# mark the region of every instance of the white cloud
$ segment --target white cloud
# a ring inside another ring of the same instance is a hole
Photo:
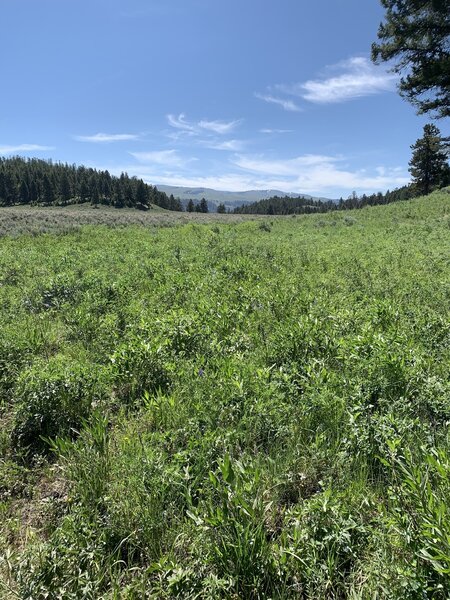
[[[241,120],[228,121],[203,119],[197,122],[187,120],[183,112],[178,115],[168,114],[167,119],[170,126],[177,131],[170,131],[165,135],[175,142],[183,141],[184,138],[188,137],[190,146],[194,143],[199,146],[215,150],[222,150],[234,152],[241,151],[245,148],[246,142],[242,140],[234,139],[224,140],[223,136],[233,131],[241,122]]]
[[[275,175],[294,176],[298,175],[299,171],[307,167],[315,167],[318,165],[326,165],[340,160],[339,157],[332,157],[328,156],[307,154],[305,155],[285,160],[268,160],[261,157],[241,156],[237,156],[234,163],[241,168],[259,173]]]
[[[225,191],[240,192],[252,189],[264,189],[264,186],[258,185],[256,181],[251,177],[235,173],[226,173],[222,174],[205,176],[199,175],[184,176],[180,174],[162,174],[150,173],[137,175],[153,185],[170,185],[197,188],[202,187]]]
[[[125,171],[154,185],[162,184],[192,187],[207,187],[226,191],[263,190],[274,189],[288,192],[336,198],[340,196],[346,197],[354,190],[359,194],[383,191],[404,185],[411,179],[402,167],[378,166],[372,169],[355,169],[348,165],[342,156],[304,155],[285,160],[273,160],[260,156],[236,156],[233,162],[222,165],[222,169],[209,174],[205,165],[192,169],[192,159],[184,160],[172,151],[163,151],[154,153],[140,153],[137,158],[141,160],[140,164],[116,166],[101,166],[118,175]],[[189,163],[189,170],[183,170]]]
[[[104,143],[120,141],[126,141],[135,140],[139,138],[139,136],[135,134],[115,134],[97,133],[97,134],[85,136],[81,135],[76,135],[72,137],[77,141],[95,143]]]
[[[13,146],[8,145],[4,146],[0,146],[0,154],[12,154],[20,152],[47,151],[53,150],[56,148],[52,146],[48,146],[33,144],[22,144]]]
[[[183,130],[193,132],[195,131],[195,127],[187,122],[186,122],[184,113],[181,113],[177,116],[168,113],[167,118],[168,122],[172,127]]]
[[[238,120],[229,121],[211,120],[203,119],[197,122],[190,122],[186,120],[184,113],[180,113],[178,116],[171,114],[167,114],[167,119],[170,126],[197,135],[207,132],[211,132],[216,134],[223,135],[232,131],[242,121]]]
[[[255,93],[256,97],[269,103],[277,104],[287,111],[297,112],[303,110],[290,96],[296,97],[308,102],[319,104],[326,104],[337,103],[357,98],[394,90],[398,75],[388,71],[383,67],[373,65],[367,57],[357,56],[327,67],[323,76],[303,82],[288,84],[278,84],[267,88],[267,93]]]
[[[303,109],[289,99],[285,99],[274,96],[270,94],[266,94],[254,93],[257,98],[269,103],[272,103],[281,106],[285,110],[291,112],[299,112]]]
[[[243,150],[245,146],[245,142],[241,140],[230,139],[232,140],[220,141],[210,141],[212,142],[207,141],[202,144],[208,148],[218,150],[224,150],[229,151],[238,152]]]
[[[265,134],[273,134],[290,133],[294,131],[291,129],[280,129],[262,128],[264,129],[260,129],[259,132]]]
[[[398,75],[388,72],[383,68],[372,64],[367,58],[359,56],[338,63],[326,69],[327,75],[320,78],[290,85],[283,84],[275,86],[278,91],[290,95],[296,96],[313,103],[324,104],[342,102],[348,100],[394,90]]]
[[[199,128],[211,131],[217,134],[224,134],[228,133],[234,129],[241,122],[238,120],[227,122],[222,121],[214,120],[216,121],[201,120],[198,124]]]
[[[187,158],[180,156],[176,150],[173,149],[169,150],[156,151],[144,152],[129,152],[137,160],[142,163],[149,164],[147,163],[168,167],[184,168],[189,163],[197,159],[193,158]]]
[[[290,192],[301,192],[324,195],[345,195],[355,190],[359,193],[370,193],[402,186],[409,182],[409,178],[401,167],[390,168],[383,166],[377,166],[371,173],[366,169],[353,169],[346,164],[343,157],[338,156],[304,155],[285,160],[270,160],[263,157],[239,156],[235,157],[235,165],[246,171],[257,174],[254,179],[256,189],[267,188],[279,189]]]
[[[134,174],[155,185],[161,184],[191,187],[206,187],[226,191],[265,190],[272,189],[301,194],[304,193],[319,196],[336,198],[340,196],[347,197],[354,189],[358,194],[383,191],[404,185],[410,181],[408,177],[403,176],[390,169],[385,176],[369,175],[361,171],[341,170],[326,164],[325,166],[317,167],[298,176],[290,178],[267,174],[256,175],[248,173],[237,173],[231,172],[222,174],[203,176],[185,176],[179,173],[158,173],[154,171],[145,172],[136,170]]]

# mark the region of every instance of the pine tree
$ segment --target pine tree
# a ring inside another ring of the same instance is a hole
[[[100,188],[102,200],[102,204],[110,204],[111,200],[112,188],[112,179],[110,174],[108,170],[101,173],[101,179]]]
[[[226,213],[226,208],[224,204],[222,203],[220,203],[217,208],[217,213],[221,213],[222,214]]]
[[[208,208],[208,204],[205,198],[202,198],[200,202],[200,212],[204,213],[208,213],[209,212]]]
[[[372,59],[375,63],[396,61],[393,68],[394,72],[403,73],[398,86],[400,94],[418,108],[419,114],[434,112],[437,118],[450,116],[450,4],[449,0],[380,0],[386,11],[385,22],[381,24],[378,30],[379,43],[372,44]]]
[[[30,202],[30,197],[29,188],[27,183],[25,179],[22,179],[19,185],[19,202],[23,204],[29,204]]]
[[[50,178],[46,173],[42,178],[40,183],[41,187],[40,188],[40,201],[46,205],[50,205],[53,203],[55,196],[53,184]]]
[[[168,209],[171,210],[176,210],[176,202],[175,198],[173,194],[170,194],[168,204]]]
[[[446,144],[447,140],[441,137],[440,132],[437,127],[431,124],[424,125],[423,137],[418,139],[411,147],[413,151],[412,157],[409,163],[410,167],[409,170],[413,178],[413,184],[419,195],[426,195],[435,189],[447,185],[450,181],[450,169],[447,161]]]
[[[187,206],[187,212],[190,212],[188,213],[194,212],[195,209],[193,200],[191,199],[189,199]]]
[[[63,171],[60,177],[59,182],[59,194],[61,199],[64,204],[68,203],[71,197],[71,193],[70,182],[66,171]]]
[[[28,188],[29,186],[29,200],[30,204],[34,204],[38,201],[39,193],[38,186],[35,179],[31,179]]]
[[[91,205],[97,208],[100,201],[100,194],[97,182],[97,180],[93,178],[90,184],[90,191]]]
[[[142,180],[138,180],[136,187],[136,208],[143,210],[148,210],[149,206],[147,188]]]
[[[8,196],[7,179],[7,175],[1,171],[0,172],[0,205],[8,205]]]

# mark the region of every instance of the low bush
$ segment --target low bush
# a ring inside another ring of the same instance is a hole
[[[58,355],[47,361],[37,361],[29,368],[22,373],[18,381],[15,394],[14,423],[12,435],[13,446],[32,452],[44,451],[47,446],[46,438],[74,434],[81,424],[89,415],[93,408],[103,401],[108,394],[107,379],[103,370],[75,362],[64,355]]]

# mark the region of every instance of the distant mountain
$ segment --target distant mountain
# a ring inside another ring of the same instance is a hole
[[[182,187],[163,185],[157,185],[157,189],[164,192],[169,196],[172,194],[175,198],[179,197],[184,206],[190,198],[195,202],[199,202],[203,198],[207,199],[210,211],[215,211],[216,207],[221,203],[225,205],[227,209],[233,209],[244,204],[250,204],[257,201],[275,196],[283,197],[287,196],[292,198],[301,196],[313,200],[321,200],[326,201],[330,199],[319,197],[314,197],[307,194],[297,193],[288,193],[278,190],[271,189],[267,190],[251,190],[239,192],[223,191],[208,188],[198,187]]]

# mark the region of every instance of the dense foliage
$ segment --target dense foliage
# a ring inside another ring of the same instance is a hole
[[[372,44],[372,57],[374,61],[394,61],[394,70],[405,74],[400,78],[399,88],[400,94],[415,105],[420,113],[433,113],[438,117],[450,117],[450,0],[380,0],[386,11],[385,20],[380,26],[378,32],[379,43]]]
[[[147,210],[153,204],[169,210],[183,210],[180,201],[164,193],[136,178],[131,178],[124,172],[117,178],[108,172],[85,167],[52,162],[38,159],[25,159],[20,157],[0,158],[0,206],[11,206],[19,204],[29,205],[62,206],[78,203],[113,206],[117,208],[129,207]]]
[[[450,463],[449,300],[449,194],[444,191],[425,198],[347,212],[231,223],[228,216],[208,225],[192,223],[179,227],[87,227],[68,233],[0,238],[0,585],[2,597],[100,600],[127,599],[357,599],[447,598],[450,587]]]
[[[388,191],[384,194],[380,193],[368,195],[364,194],[359,198],[355,192],[346,200],[341,198],[339,201],[325,200],[315,200],[301,196],[299,197],[292,197],[288,196],[282,197],[275,196],[235,208],[233,212],[237,214],[254,214],[277,215],[302,214],[323,213],[331,211],[358,209],[368,206],[372,206],[394,202],[407,199],[414,197],[418,193],[410,186],[406,186],[392,191]]]

